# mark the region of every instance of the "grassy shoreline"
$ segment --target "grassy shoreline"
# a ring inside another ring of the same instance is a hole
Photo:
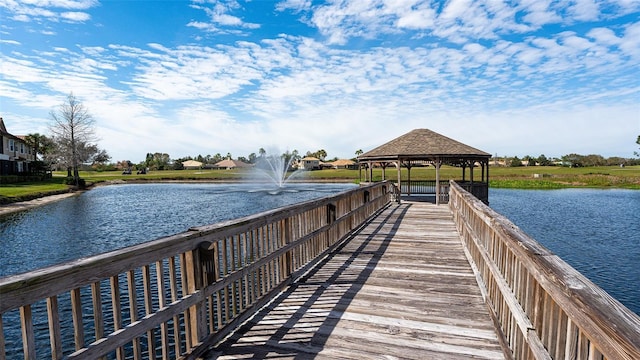
[[[640,190],[640,166],[622,167],[597,167],[575,168],[553,167],[520,167],[512,168],[490,167],[490,188],[536,189],[589,188],[616,188]],[[246,170],[168,170],[166,171],[155,171],[141,175],[124,175],[119,172],[81,172],[81,177],[86,180],[89,187],[106,184],[160,182],[227,182],[250,181],[252,174]],[[30,200],[41,197],[74,191],[74,189],[64,184],[66,173],[55,172],[53,178],[44,182],[30,183],[4,184],[0,186],[0,205]],[[350,182],[357,183],[359,179],[359,170],[330,169],[306,172],[301,177],[297,177],[297,181],[324,182]],[[411,180],[435,179],[435,169],[431,167],[413,167],[411,171]],[[462,177],[461,168],[445,167],[441,168],[441,180],[458,179]],[[388,168],[384,177],[393,181],[398,177],[395,168]],[[374,169],[373,177],[375,181],[382,180],[382,169]],[[475,168],[474,178],[480,178],[480,169]],[[402,178],[407,179],[407,169],[402,168]],[[468,168],[466,178],[470,177]]]

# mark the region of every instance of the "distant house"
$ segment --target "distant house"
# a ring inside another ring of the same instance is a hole
[[[231,169],[240,168],[251,167],[251,165],[243,162],[239,160],[226,159],[214,164],[218,168],[230,170]]]
[[[357,169],[357,163],[351,160],[347,159],[341,159],[334,161],[327,164],[330,164],[332,168],[337,169]]]
[[[27,144],[24,139],[24,136],[19,136],[13,135],[8,132],[4,123],[3,118],[0,117],[0,175],[16,175],[28,173],[30,170],[30,166],[36,155],[32,149]]]
[[[189,160],[182,162],[183,168],[188,170],[191,169],[199,169],[202,167],[203,163],[198,161],[192,160]]]
[[[320,161],[318,158],[312,157],[305,157],[300,160],[298,164],[298,169],[309,170],[319,170],[320,168]]]

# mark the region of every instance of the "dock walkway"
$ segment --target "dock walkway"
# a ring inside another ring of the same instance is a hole
[[[287,359],[362,359],[366,358],[447,359],[504,359],[505,357],[473,272],[465,256],[460,237],[456,230],[449,207],[417,202],[404,202],[400,205],[393,204],[369,222],[345,243],[248,321],[234,334],[206,354],[205,359],[270,358]]]

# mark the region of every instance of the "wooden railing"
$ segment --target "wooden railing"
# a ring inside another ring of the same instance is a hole
[[[475,272],[490,311],[506,345],[517,359],[640,359],[640,318],[592,282],[523,232],[508,220],[491,209],[452,181],[449,205],[466,248],[465,251]]]
[[[115,251],[0,279],[0,359],[34,359],[53,358],[84,359],[115,358],[120,359],[193,358],[224,337],[319,260],[322,256],[373,215],[389,204],[392,184],[378,183],[340,194],[213,225],[192,228],[183,233]]]

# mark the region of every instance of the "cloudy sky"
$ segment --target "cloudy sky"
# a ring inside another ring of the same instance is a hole
[[[571,153],[632,157],[640,130],[640,0],[505,1],[335,0],[252,0],[117,0],[0,0],[0,114],[11,134],[47,133],[51,114],[71,91],[94,116],[100,147],[107,150],[114,160],[142,161],[148,152],[166,152],[173,158],[220,153],[243,157],[262,148],[304,152],[324,149],[332,157],[351,158],[359,148],[365,151],[416,128],[427,128],[496,155],[559,156]]]

